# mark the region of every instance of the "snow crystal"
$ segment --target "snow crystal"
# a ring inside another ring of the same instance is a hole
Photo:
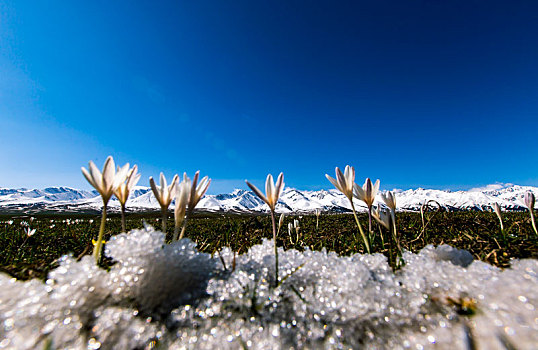
[[[115,260],[109,271],[96,267],[90,256],[79,261],[67,256],[62,258],[59,267],[51,272],[46,283],[36,280],[21,282],[0,273],[0,348],[12,349],[61,348],[81,349],[188,348],[251,349],[314,348],[468,349],[473,346],[490,349],[504,348],[533,349],[538,343],[538,314],[535,308],[538,304],[538,262],[534,260],[514,260],[510,269],[503,270],[473,259],[469,252],[446,246],[427,246],[417,254],[406,252],[403,257],[406,264],[395,274],[382,254],[342,257],[332,252],[279,250],[280,281],[275,288],[273,242],[266,240],[239,256],[227,248],[214,257],[197,251],[194,243],[187,239],[166,245],[163,233],[148,228],[114,236],[106,247],[106,254]]]

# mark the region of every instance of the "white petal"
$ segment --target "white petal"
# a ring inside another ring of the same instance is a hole
[[[90,184],[95,188],[98,189],[98,187],[96,183],[94,181],[90,173],[83,167],[81,167],[82,172],[85,177]]]
[[[96,188],[100,193],[103,189],[103,178],[102,174],[95,164],[91,161],[89,163],[89,168],[91,176],[93,180],[96,185]]]
[[[372,196],[374,199],[377,194],[380,186],[380,181],[378,178],[376,182],[375,182],[372,194]]]
[[[272,207],[273,204],[274,206],[274,200],[273,196],[274,190],[274,185],[273,178],[271,174],[269,174],[266,179],[265,188],[266,186],[266,197],[270,204],[268,204]]]
[[[344,192],[340,187],[338,183],[336,182],[338,181],[327,174],[325,174],[326,178],[339,190],[342,192]]]
[[[354,185],[353,183],[354,192],[354,196],[360,200],[363,200],[364,202],[365,197],[365,193],[363,189],[355,183]]]
[[[266,203],[269,205],[269,203],[267,199],[263,194],[257,187],[246,180],[245,181],[246,183],[253,192]]]
[[[154,194],[154,195],[159,203],[162,205],[162,200],[160,191],[156,185],[154,180],[151,176],[149,179],[150,185]]]
[[[281,172],[277,178],[276,189],[275,188],[276,194],[275,192],[276,199],[275,204],[276,202],[280,196],[281,193],[284,187],[284,183],[283,180],[284,176],[282,172]]]
[[[114,182],[115,172],[115,165],[112,156],[109,156],[106,160],[103,169],[103,190],[107,192],[107,193],[112,192],[112,187]]]
[[[338,183],[340,187],[342,192],[347,196],[349,192],[349,188],[347,185],[345,177],[342,173],[338,167],[336,167],[336,178]]]

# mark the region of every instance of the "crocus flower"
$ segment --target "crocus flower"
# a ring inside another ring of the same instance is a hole
[[[282,213],[281,214],[279,218],[277,233],[277,237],[279,233],[284,221],[285,215],[286,214]]]
[[[369,242],[371,241],[372,229],[372,207],[379,188],[380,182],[378,179],[373,186],[371,180],[367,178],[362,188],[356,184],[353,185],[355,197],[361,200],[366,204],[368,208],[369,222]]]
[[[278,285],[279,280],[278,277],[278,256],[277,243],[276,239],[277,233],[275,218],[275,208],[279,197],[284,187],[283,177],[283,173],[280,173],[277,179],[276,186],[273,182],[273,178],[271,174],[268,175],[266,179],[266,196],[255,186],[245,179],[246,183],[258,197],[259,197],[266,203],[267,203],[270,209],[273,229],[274,250],[275,254],[275,286]]]
[[[397,239],[396,224],[396,196],[393,192],[389,191],[388,190],[386,194],[381,193],[381,197],[384,202],[390,210],[391,217],[392,221],[394,238]]]
[[[114,194],[118,199],[121,205],[121,209],[122,231],[124,232],[126,231],[125,216],[125,206],[130,192],[138,182],[141,176],[141,175],[137,173],[137,165],[133,165],[135,166],[131,169],[130,169],[124,182],[122,182],[114,192]]]
[[[373,211],[372,215],[376,221],[390,231],[391,219],[390,215],[384,210],[381,210],[379,205],[375,211]]]
[[[316,232],[318,231],[319,225],[319,219],[321,212],[321,210],[319,209],[315,209],[316,223]]]
[[[193,179],[192,184],[190,187],[190,193],[188,203],[188,211],[190,215],[200,200],[205,194],[211,182],[211,178],[210,180],[206,175],[198,184],[199,172],[197,170]],[[184,172],[184,179],[187,178]]]
[[[380,185],[380,181],[378,179],[373,186],[371,179],[367,178],[362,188],[356,184],[353,185],[354,191],[354,196],[359,199],[363,201],[368,207],[372,207]]]
[[[538,231],[536,225],[534,216],[534,212],[535,198],[534,193],[529,191],[530,192],[526,192],[524,199],[526,205],[530,213],[532,226],[536,234],[538,235]]]
[[[36,233],[36,229],[30,229],[30,227],[27,227],[25,230],[25,234],[26,232],[27,237],[31,237],[32,236]]]
[[[366,236],[358,219],[353,201],[354,192],[354,188],[356,185],[354,181],[355,177],[355,171],[353,166],[346,165],[345,170],[343,175],[341,171],[338,167],[335,168],[336,180],[327,174],[325,175],[328,180],[339,190],[347,197],[351,205],[355,220],[358,227],[364,243],[366,247],[367,252],[370,253],[370,245],[369,240]]]
[[[126,205],[125,204],[128,198],[130,192],[138,182],[141,176],[137,171],[138,169],[136,164],[128,172],[125,181],[120,184],[114,192],[114,194],[122,205]],[[118,166],[118,171],[120,170]]]
[[[185,219],[187,204],[189,199],[189,195],[191,191],[190,182],[182,181],[177,187],[175,199],[175,206],[174,211],[175,225],[174,236],[173,240],[177,240],[177,237],[179,233],[179,228],[183,223]]]
[[[277,179],[276,185],[274,184],[272,175],[270,173],[266,179],[266,196],[254,185],[247,181],[246,180],[247,185],[251,188],[254,193],[266,203],[267,203],[271,211],[274,212],[278,199],[284,187],[283,177],[283,173],[280,173]]]
[[[394,193],[388,190],[386,194],[381,193],[380,195],[383,201],[391,211],[396,211],[396,197]]]
[[[166,234],[166,228],[168,212],[168,208],[173,199],[173,197],[175,194],[175,189],[178,183],[179,178],[177,174],[173,177],[172,183],[168,186],[166,179],[163,173],[161,171],[160,176],[160,186],[156,185],[154,180],[151,176],[149,180],[154,195],[159,203],[161,207],[162,217],[162,232]]]
[[[496,214],[497,215],[500,222],[501,230],[502,231],[504,231],[503,223],[501,213],[501,209],[498,203],[495,202],[494,205],[494,210]]]
[[[173,240],[182,239],[185,233],[187,222],[193,212],[195,207],[206,192],[212,180],[205,176],[198,184],[199,171],[197,171],[192,181],[188,177],[185,172],[183,175],[183,182],[185,187],[188,192],[187,195],[187,203],[186,214],[181,232],[179,239],[175,233]]]
[[[300,236],[299,234],[300,230],[300,227],[299,220],[295,219],[294,218],[293,222],[289,222],[288,225],[288,232],[291,244],[298,244]],[[293,232],[295,232],[295,237],[296,235],[295,242],[293,239]]]
[[[528,192],[525,193],[524,201],[526,206],[531,210],[533,210],[535,205],[535,197],[533,192],[528,191]]]
[[[102,173],[92,161],[89,162],[89,171],[82,166],[81,169],[83,174],[87,180],[101,195],[105,204],[107,203],[118,187],[125,179],[126,176],[129,169],[129,163],[126,164],[116,172],[115,168],[115,164],[111,155],[105,161]]]
[[[355,171],[353,166],[346,165],[345,170],[343,175],[341,171],[338,167],[335,168],[336,180],[327,174],[325,174],[326,178],[339,190],[351,201],[352,201],[355,176]]]
[[[105,162],[102,174],[92,161],[89,162],[89,171],[82,167],[81,169],[83,174],[90,184],[99,192],[103,200],[103,211],[99,234],[98,238],[93,251],[93,256],[98,264],[100,259],[103,242],[103,238],[106,220],[107,209],[107,205],[111,197],[120,184],[125,181],[125,177],[129,169],[129,164],[127,163],[116,172],[116,170],[113,158],[110,155]]]

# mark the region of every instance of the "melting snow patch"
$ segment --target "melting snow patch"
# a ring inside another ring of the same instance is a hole
[[[166,246],[162,232],[147,228],[116,236],[107,244],[106,254],[117,261],[108,272],[95,266],[90,256],[78,262],[73,257],[64,257],[45,283],[35,280],[24,283],[0,274],[0,348],[18,349],[55,348],[88,349],[214,348],[223,349],[251,348],[255,349],[302,348],[360,348],[465,349],[475,347],[486,349],[508,348],[533,349],[538,343],[538,262],[534,260],[514,261],[510,269],[502,270],[480,261],[474,261],[468,252],[445,246],[427,246],[418,254],[404,253],[405,266],[394,274],[383,255],[378,254],[341,257],[334,253],[295,250],[279,251],[281,284],[273,289],[274,261],[272,242],[267,240],[236,257],[229,249],[224,249],[218,258],[196,251],[194,243],[187,239]]]

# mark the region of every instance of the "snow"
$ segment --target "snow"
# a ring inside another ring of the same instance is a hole
[[[168,348],[173,349],[225,349],[250,348],[255,349],[324,348],[467,349],[471,340],[480,349],[500,349],[504,348],[533,349],[538,342],[538,293],[538,260],[513,260],[511,268],[503,270],[473,259],[468,252],[445,246],[428,246],[417,254],[406,252],[403,257],[406,265],[394,274],[381,254],[341,257],[334,253],[278,249],[282,283],[274,289],[274,266],[273,243],[267,240],[235,258],[235,268],[232,272],[234,253],[225,248],[220,254],[221,258],[198,252],[194,243],[187,239],[166,246],[162,232],[148,228],[114,236],[106,246],[106,254],[116,261],[109,272],[96,266],[89,255],[78,262],[73,257],[63,257],[58,268],[51,272],[46,283],[36,280],[21,282],[0,273],[0,348],[19,349],[43,349],[48,342],[53,348],[98,349]],[[458,304],[476,305],[475,316],[465,316],[458,312]]]
[[[468,191],[448,191],[428,189],[415,189],[397,192],[397,200],[398,210],[419,210],[421,205],[427,201],[434,200],[446,208],[463,209],[491,210],[496,201],[504,210],[524,210],[523,198],[526,191],[532,191],[538,197],[538,187],[496,184],[478,188],[474,188]],[[102,202],[96,191],[86,191],[63,187],[54,187],[42,190],[32,189],[0,189],[0,206],[19,206],[43,204],[45,209],[53,209],[59,206],[67,206],[77,210],[83,210],[87,209],[98,210],[102,207]],[[285,188],[277,205],[277,211],[286,213],[295,212],[312,212],[318,209],[325,211],[350,211],[351,207],[346,197],[336,189],[315,191],[302,191],[291,188]],[[235,211],[264,212],[268,211],[267,205],[251,191],[236,189],[232,193],[215,195],[206,195],[200,202],[196,209],[214,211]],[[160,206],[149,187],[136,186],[130,195],[126,207],[131,210],[146,209],[158,210]],[[358,211],[366,211],[366,206],[361,202],[355,199],[355,205]],[[112,208],[119,208],[119,203],[114,197],[108,205]],[[380,203],[379,195],[375,204]]]

